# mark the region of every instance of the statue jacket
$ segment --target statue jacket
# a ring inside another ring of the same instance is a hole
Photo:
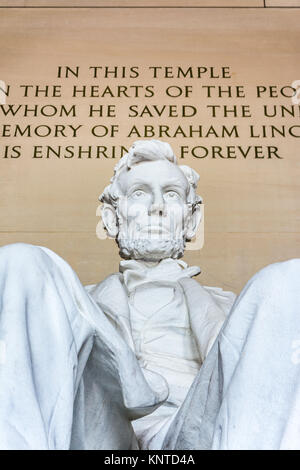
[[[151,413],[169,400],[173,405],[180,406],[185,394],[172,385],[172,374],[166,379],[166,361],[176,361],[177,375],[180,379],[180,365],[189,363],[173,354],[161,354],[158,361],[149,364],[150,353],[139,356],[134,339],[131,317],[130,294],[128,286],[127,272],[123,271],[109,276],[100,283],[84,288],[109,321],[113,332],[111,338],[117,337],[117,352],[115,347],[109,351],[93,351],[85,368],[78,393],[74,421],[76,428],[76,408],[78,416],[84,416],[87,412],[82,411],[82,405],[88,412],[89,429],[79,433],[84,436],[84,447],[92,448],[92,443],[97,440],[94,430],[98,429],[95,418],[91,415],[93,394],[87,394],[86,390],[95,388],[95,361],[101,362],[102,380],[97,392],[98,396],[100,388],[103,395],[102,401],[112,400],[110,412],[116,407],[118,411],[118,419],[124,418],[118,429],[128,429],[126,441],[132,430],[132,441],[130,445],[134,449],[134,434],[129,422]],[[181,303],[186,305],[187,318],[183,314],[177,329],[175,323],[163,324],[162,315],[156,315],[148,322],[144,332],[150,339],[149,343],[161,346],[166,343],[165,338],[160,338],[157,327],[159,322],[160,332],[172,331],[173,345],[181,341],[178,332],[183,330],[181,321],[188,321],[198,352],[197,361],[194,357],[190,362],[193,368],[197,363],[199,369],[219,332],[226,316],[234,301],[235,295],[218,288],[201,286],[192,276],[199,273],[199,268],[189,268],[181,261],[170,260],[176,271],[180,267],[181,275],[175,276],[173,270],[165,283],[176,286],[176,291],[180,293]],[[104,440],[102,448],[128,448],[128,443],[122,444],[123,437],[107,433],[108,447]],[[138,279],[138,285],[162,284],[161,273],[148,279]],[[73,436],[73,448],[81,448],[74,431]],[[107,338],[97,345],[103,349],[103,344],[107,343]],[[138,276],[134,269],[134,288]],[[117,387],[121,389],[121,396],[116,391]],[[110,427],[115,433],[118,426]],[[170,312],[176,303],[176,298],[175,303],[171,304]],[[197,375],[197,369],[193,374],[192,379]],[[187,382],[189,387],[191,383],[190,377]],[[137,263],[132,260],[124,263]],[[168,270],[171,263],[166,263]],[[115,382],[115,392],[112,382]],[[95,428],[92,420],[95,419]],[[179,314],[181,309],[179,304]]]

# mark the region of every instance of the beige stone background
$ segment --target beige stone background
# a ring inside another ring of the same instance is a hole
[[[283,159],[258,159],[238,157],[234,159],[195,158],[190,154],[180,162],[194,167],[201,175],[199,191],[205,201],[205,243],[201,251],[186,251],[185,261],[202,267],[200,282],[238,292],[254,273],[267,264],[300,256],[300,183],[299,142],[296,137],[248,139],[247,125],[299,125],[299,116],[286,118],[264,118],[261,114],[262,104],[291,106],[291,99],[283,97],[256,100],[255,85],[284,87],[299,79],[300,2],[296,0],[213,0],[187,0],[75,1],[0,1],[0,79],[12,86],[7,104],[77,104],[80,109],[77,118],[2,118],[0,124],[25,125],[84,124],[85,128],[78,138],[24,138],[0,137],[0,245],[21,241],[49,247],[67,260],[75,270],[84,284],[97,282],[118,269],[118,252],[113,240],[99,240],[96,236],[98,197],[110,177],[117,158],[83,159],[32,159],[32,145],[129,146],[135,138],[127,138],[126,130],[134,124],[141,127],[145,124],[194,125],[240,125],[240,139],[222,138],[167,139],[178,155],[180,146],[247,145],[278,146]],[[70,96],[70,89],[74,85],[97,85],[102,88],[109,84],[113,90],[118,85],[154,85],[157,91],[156,98],[84,98],[74,101]],[[231,67],[232,79],[152,79],[147,71],[148,66],[183,66]],[[162,104],[193,105],[200,111],[195,118],[127,118],[127,107],[131,105]],[[134,80],[120,79],[90,79],[88,66],[139,66],[142,76]],[[201,85],[243,85],[248,93],[246,99],[204,99]],[[206,104],[229,105],[251,105],[254,115],[250,118],[208,118]],[[62,85],[65,94],[63,98],[22,98],[19,88],[20,84]],[[87,118],[89,104],[115,104],[119,113],[116,118]],[[88,129],[94,124],[105,125],[118,124],[121,132],[113,139],[92,137]],[[171,84],[178,86],[190,85],[194,89],[192,98],[166,98],[163,90]],[[56,77],[58,65],[80,66],[80,78],[60,79]],[[18,159],[3,159],[5,145],[22,145],[22,156]]]

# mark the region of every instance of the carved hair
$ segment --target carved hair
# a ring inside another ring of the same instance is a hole
[[[124,171],[129,171],[134,166],[142,162],[148,162],[160,160],[166,160],[176,165],[177,165],[177,161],[172,149],[168,143],[157,140],[141,140],[133,143],[127,154],[122,157],[114,169],[114,174],[110,181],[110,184],[104,189],[103,193],[99,196],[99,200],[104,203],[109,204],[116,208],[118,203],[118,199],[121,195],[121,191],[118,184],[119,175]],[[178,165],[178,167],[183,173],[187,179],[190,188],[187,200],[192,205],[193,211],[202,201],[200,196],[196,194],[197,184],[200,178],[197,172],[188,166],[184,165]]]

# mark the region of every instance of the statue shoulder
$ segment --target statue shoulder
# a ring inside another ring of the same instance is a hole
[[[221,288],[217,287],[206,286],[202,286],[202,287],[214,300],[226,315],[231,309],[234,303],[236,298],[236,294],[230,291],[225,291]]]
[[[128,344],[133,348],[130,330],[128,298],[122,282],[122,277],[120,273],[109,275],[109,276],[99,283],[87,286],[84,287],[88,293],[104,313]]]
[[[121,274],[119,273],[113,273],[98,283],[84,286],[85,290],[93,297],[100,295],[108,288],[110,288],[110,289],[115,287],[117,289],[121,288]]]
[[[226,315],[228,314],[236,298],[236,294],[230,291],[224,291],[222,288],[202,285],[194,279],[186,278],[180,282],[189,301],[189,303],[196,303],[196,304],[200,302],[209,306],[216,306]]]
[[[119,272],[106,277],[101,283],[85,286],[85,289],[88,293],[93,299],[102,309],[106,314],[110,313],[109,314],[114,317],[121,315],[128,317],[128,298],[122,282],[122,276]]]

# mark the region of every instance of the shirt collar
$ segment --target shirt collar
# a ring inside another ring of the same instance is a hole
[[[123,276],[124,283],[126,288],[129,293],[139,286],[145,283],[158,281],[162,282],[176,282],[180,279],[186,277],[192,277],[199,274],[201,271],[198,266],[189,267],[185,261],[168,258],[161,261],[157,264],[149,263],[139,260],[121,260],[119,269]]]

